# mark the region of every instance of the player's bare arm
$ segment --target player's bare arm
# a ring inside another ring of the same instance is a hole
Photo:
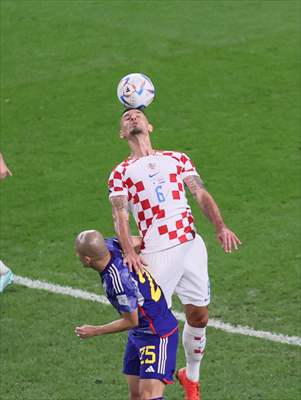
[[[122,195],[120,196],[115,196],[111,198],[112,210],[115,229],[120,243],[124,253],[124,261],[128,266],[130,271],[134,270],[137,272],[143,269],[144,264],[142,258],[136,253],[135,249],[136,245],[132,242],[131,237],[129,221],[129,213],[127,196]]]
[[[217,206],[215,202],[212,197],[206,189],[202,180],[199,176],[189,176],[183,180],[186,185],[196,200],[201,209],[206,216],[215,226],[217,231],[221,229],[225,226],[223,219]]]
[[[112,322],[105,325],[97,326],[88,325],[84,325],[80,327],[76,327],[74,331],[76,335],[83,339],[89,338],[94,336],[98,336],[106,334],[110,334],[120,332],[137,327],[139,322],[138,317],[138,313],[137,308],[134,312],[122,313],[122,318],[118,320]]]
[[[129,222],[129,214],[128,201],[126,196],[120,195],[122,196],[116,196],[111,198],[112,210],[114,225],[118,238],[125,255],[130,254],[134,252],[130,237],[131,236]]]
[[[184,179],[186,185],[196,200],[198,204],[202,211],[211,222],[215,226],[218,240],[220,242],[226,253],[230,252],[231,253],[233,249],[237,250],[239,245],[241,243],[238,237],[229,229],[227,227],[224,222],[219,209],[216,203],[213,198],[210,194],[206,189],[202,180],[199,176],[189,176]]]

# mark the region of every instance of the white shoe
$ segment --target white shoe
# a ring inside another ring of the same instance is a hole
[[[14,276],[11,270],[10,270],[5,274],[0,276],[0,293],[2,293],[7,286],[13,283],[14,277]]]

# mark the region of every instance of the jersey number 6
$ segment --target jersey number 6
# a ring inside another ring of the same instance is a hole
[[[160,203],[165,201],[165,197],[162,191],[162,186],[160,185],[156,187],[155,190],[157,197],[157,198]]]

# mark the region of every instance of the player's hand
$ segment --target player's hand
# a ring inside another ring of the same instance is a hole
[[[135,271],[137,274],[139,271],[143,273],[144,271],[144,267],[148,265],[146,263],[141,256],[133,251],[134,252],[126,253],[124,254],[124,258],[123,258],[125,265],[126,263],[128,267],[130,272]]]
[[[76,327],[74,331],[75,334],[82,339],[85,339],[96,335],[96,327],[94,326],[88,325],[84,325],[80,327]]]
[[[224,227],[220,229],[217,233],[217,238],[226,253],[231,253],[233,249],[234,250],[238,250],[238,246],[242,244],[238,237],[229,229],[225,226]]]
[[[0,154],[0,180],[4,180],[7,176],[12,176],[12,174],[8,167],[7,166],[5,162],[1,153]]]

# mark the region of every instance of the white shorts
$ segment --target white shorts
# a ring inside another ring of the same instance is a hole
[[[210,283],[208,274],[207,257],[207,252],[204,242],[200,236],[196,235],[195,239],[165,250],[154,253],[141,254],[143,258],[146,262],[149,270],[156,281],[160,285],[162,289],[169,307],[172,305],[172,298],[173,292],[177,294],[183,305],[190,304],[197,306],[207,306],[210,302]]]

